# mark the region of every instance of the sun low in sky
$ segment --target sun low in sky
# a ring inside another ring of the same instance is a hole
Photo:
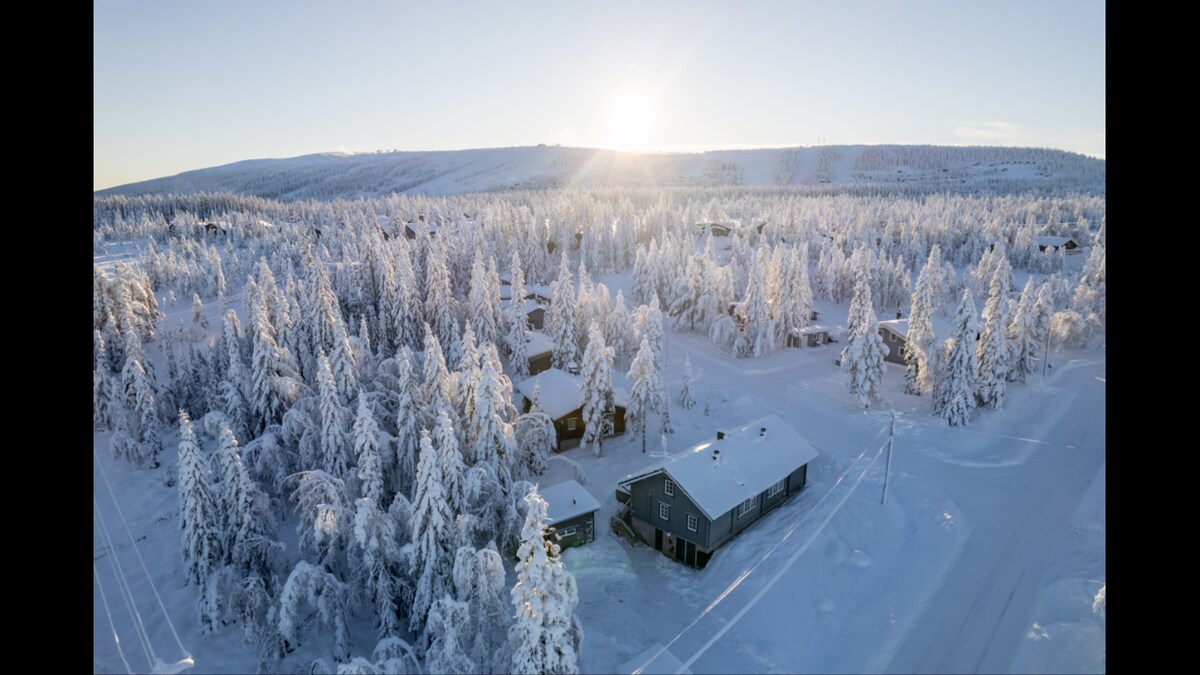
[[[1006,0],[1002,2],[844,0],[833,2],[770,0],[609,0],[601,4],[529,0],[519,3],[325,2],[321,0],[208,0],[204,2],[97,0],[93,5],[93,119],[94,189],[242,160],[335,151],[446,150],[552,144],[632,150],[699,150],[723,147],[779,147],[826,144],[977,144],[1049,147],[1105,156],[1105,3],[1094,0]]]
[[[648,96],[639,92],[629,92],[616,95],[611,105],[608,147],[619,150],[638,150],[657,145],[654,135],[656,121],[656,112],[653,104]]]

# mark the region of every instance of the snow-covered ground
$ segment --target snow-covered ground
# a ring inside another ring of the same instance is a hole
[[[767,414],[781,415],[819,450],[806,489],[717,551],[706,570],[691,570],[642,545],[632,547],[609,531],[617,480],[652,461],[632,434],[607,441],[602,458],[580,447],[561,455],[583,469],[587,488],[601,503],[595,543],[565,551],[564,561],[578,581],[585,638],[581,666],[585,672],[611,672],[656,642],[666,646],[693,672],[977,672],[1103,669],[1103,620],[1090,614],[1091,600],[1104,578],[1105,351],[1102,346],[1068,360],[1053,355],[1051,377],[1010,386],[1004,410],[976,412],[970,427],[950,428],[930,414],[930,400],[905,395],[901,368],[890,364],[882,396],[900,411],[887,505],[880,505],[888,415],[854,406],[834,361],[841,344],[811,349],[785,349],[759,360],[733,360],[698,335],[671,330],[665,372],[673,402],[668,452],[678,452],[726,427]],[[130,667],[145,671],[150,661],[138,638],[136,608],[155,656],[170,664],[184,657],[170,629],[196,660],[195,672],[246,672],[255,669],[255,656],[240,646],[236,627],[202,636],[195,609],[196,588],[183,586],[174,469],[175,434],[167,438],[164,467],[149,472],[112,460],[105,433],[95,437],[96,567],[94,666],[96,672],[123,672],[100,591],[102,587]],[[685,353],[693,365],[697,407],[685,412],[676,404]],[[328,645],[312,639],[284,663],[285,670],[301,670],[316,657],[328,658]],[[368,620],[353,623],[354,653],[368,654],[375,641]],[[544,486],[576,476],[568,462],[552,462]],[[845,308],[820,305],[825,323],[841,323]],[[280,526],[280,538],[295,548],[291,523]],[[628,274],[604,280],[614,289],[628,287]],[[129,579],[127,605],[117,578]],[[191,312],[185,301],[167,313]],[[209,307],[212,326],[221,307]],[[650,451],[662,452],[653,436]]]

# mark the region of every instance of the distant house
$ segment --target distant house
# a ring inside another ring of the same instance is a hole
[[[886,361],[903,365],[909,323],[909,319],[895,319],[893,320],[879,321],[879,334],[889,351],[885,357]],[[953,329],[952,323],[939,319],[934,319],[932,323],[937,342],[939,345],[952,335]],[[976,340],[979,336],[976,331]]]
[[[1055,251],[1062,247],[1066,252],[1074,251],[1079,248],[1078,244],[1072,239],[1068,237],[1050,236],[1038,236],[1036,239],[1040,251],[1044,252],[1049,249]]]
[[[529,364],[529,375],[534,376],[551,368],[553,352],[553,343],[550,338],[540,331],[530,331],[527,336],[526,351]]]
[[[626,662],[618,668],[617,673],[624,675],[632,675],[636,672],[640,675],[673,675],[677,673],[681,675],[693,675],[691,670],[683,667],[683,662],[660,643],[654,642],[652,646]]]
[[[553,419],[558,441],[557,450],[562,451],[576,446],[583,435],[585,424],[582,412],[583,399],[582,378],[557,368],[550,368],[516,384],[516,388],[523,397],[522,408],[524,413],[530,410],[534,387],[540,385],[542,407]],[[625,414],[629,396],[625,389],[616,384],[620,374],[614,373],[614,411],[609,415],[613,434],[622,434],[625,430]]]
[[[531,299],[526,299],[524,307],[524,312],[530,327],[536,330],[541,330],[544,325],[544,320],[545,308],[537,302]],[[501,310],[507,313],[512,306],[511,299],[501,299],[500,306]]]
[[[806,485],[807,466],[818,454],[811,444],[774,414],[726,432],[717,432],[714,439],[701,443],[678,455],[669,457],[634,475],[628,476],[618,484],[628,495],[626,505],[618,515],[641,539],[666,555],[691,566],[703,568],[715,550]]]
[[[786,342],[787,347],[815,347],[834,342],[829,327],[817,325],[811,325],[801,329],[797,335],[788,335]]]
[[[541,495],[547,503],[548,527],[553,529],[553,535],[548,531],[548,537],[553,536],[555,541],[563,548],[583,545],[594,541],[595,523],[595,514],[600,508],[599,502],[575,480],[569,480],[540,490]]]
[[[404,234],[409,239],[416,239],[418,232],[424,232],[427,236],[432,237],[436,235],[438,229],[437,225],[431,222],[427,222],[425,215],[421,214],[416,222],[405,223],[404,228]]]
[[[711,222],[706,223],[698,223],[696,226],[702,234],[710,234],[715,237],[728,237],[733,229],[733,225]]]

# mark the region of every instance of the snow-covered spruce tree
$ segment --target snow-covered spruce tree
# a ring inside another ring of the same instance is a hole
[[[391,495],[385,493],[381,447],[380,431],[364,392],[360,390],[358,398],[357,414],[353,425],[354,449],[358,466],[358,479],[361,496],[373,500],[376,504],[389,502]]]
[[[361,561],[357,569],[356,580],[362,596],[370,604],[374,614],[374,624],[378,635],[382,638],[401,631],[399,600],[403,583],[401,549],[397,540],[396,524],[389,513],[381,510],[372,498],[357,499],[354,526],[354,543],[357,549],[357,558]]]
[[[978,399],[981,407],[997,409],[1002,407],[1008,379],[1010,353],[1006,334],[1009,324],[1006,271],[1007,263],[1002,256],[996,263],[988,299],[984,311],[985,326],[982,334],[976,345],[976,355],[979,366]]]
[[[358,392],[358,380],[352,348],[346,331],[345,324],[340,318],[333,325],[334,335],[332,347],[328,357],[330,369],[337,386],[340,404],[348,407]]]
[[[295,512],[297,516],[296,529],[301,553],[325,569],[340,573],[344,571],[347,546],[352,537],[352,521],[354,517],[343,481],[320,470],[300,472],[298,485],[291,495],[291,499],[296,502]]]
[[[350,641],[347,621],[349,592],[347,586],[332,574],[306,561],[300,560],[288,577],[280,596],[278,627],[289,649],[299,646],[300,630],[307,621],[302,613],[302,605],[305,601],[316,609],[321,622],[333,633],[333,657],[340,661],[350,660]]]
[[[552,420],[541,405],[540,384],[535,384],[530,410],[519,417],[516,427],[517,454],[519,458],[517,462],[518,477],[528,478],[541,475],[546,470],[546,464],[551,453],[557,445],[557,434]]]
[[[1105,226],[1102,225],[1086,261],[1082,269],[1080,279],[1073,298],[1073,307],[1087,323],[1087,338],[1097,334],[1102,334],[1106,325],[1106,263]]]
[[[661,410],[664,397],[660,374],[656,364],[654,351],[647,337],[643,337],[641,344],[626,376],[634,383],[626,413],[626,418],[633,431],[640,431],[642,436],[642,448],[645,453],[649,414]]]
[[[757,358],[767,355],[774,349],[775,323],[768,308],[768,293],[766,277],[766,261],[761,247],[755,257],[755,261],[749,277],[743,309],[745,316],[745,343],[750,352],[741,356],[752,355]]]
[[[652,296],[650,304],[639,306],[634,312],[634,320],[633,339],[639,344],[643,338],[648,339],[651,347],[654,351],[655,364],[663,364],[663,332],[662,313],[658,306],[657,296]]]
[[[585,425],[582,443],[584,447],[592,446],[596,456],[600,456],[602,449],[602,439],[607,432],[608,415],[613,409],[613,394],[611,373],[613,358],[613,350],[605,345],[603,335],[598,325],[593,321],[589,328],[588,344],[581,370],[583,400],[582,413]]]
[[[419,392],[417,381],[412,369],[411,352],[407,346],[402,346],[396,358],[397,371],[396,388],[397,397],[395,457],[393,463],[393,492],[400,492],[409,498],[412,494],[416,471],[417,455],[419,448],[419,421],[420,417]]]
[[[225,519],[223,551],[240,579],[255,574],[269,582],[279,574],[286,563],[286,552],[282,544],[274,540],[275,522],[268,497],[249,473],[242,462],[237,441],[227,424],[222,423],[219,433],[218,457],[222,473],[221,510]]]
[[[329,361],[322,352],[318,352],[317,367],[317,378],[321,424],[321,468],[334,477],[345,479],[350,476],[351,461],[349,455],[351,441],[346,430],[346,420],[348,413],[342,405],[337,385],[332,374]]]
[[[504,564],[494,542],[489,542],[488,546],[477,551],[471,546],[460,547],[456,554],[453,571],[454,591],[456,599],[467,605],[468,619],[459,632],[464,645],[480,673],[507,673],[509,655],[501,650],[512,616],[505,580]]]
[[[905,393],[915,395],[931,392],[933,387],[933,378],[929,365],[929,351],[933,349],[937,339],[932,326],[932,318],[937,300],[937,290],[936,286],[940,273],[940,247],[934,243],[926,264],[919,274],[911,299],[908,327],[905,344]]]
[[[631,341],[630,322],[629,316],[622,291],[618,290],[615,298],[613,307],[607,316],[605,328],[605,338],[606,344],[614,349],[616,363],[621,364],[625,362]]]
[[[886,368],[885,359],[887,352],[878,331],[878,325],[872,305],[871,294],[866,275],[860,275],[856,286],[854,299],[851,305],[852,319],[851,323],[857,326],[855,332],[851,333],[841,356],[841,370],[847,377],[848,390],[864,407],[868,407],[871,399],[878,398],[883,376]]]
[[[200,450],[189,418],[185,411],[179,411],[180,430],[178,480],[180,506],[181,542],[187,582],[199,585],[203,589],[208,576],[222,563],[220,520],[212,487],[213,476],[212,469],[207,459]]]
[[[438,460],[439,481],[443,492],[443,498],[448,506],[452,521],[454,517],[466,513],[468,509],[468,500],[465,482],[466,468],[457,438],[457,434],[447,410],[443,409],[438,413],[432,436],[432,440],[437,452]]]
[[[1035,325],[1035,294],[1032,277],[1028,279],[1017,305],[1017,309],[1008,327],[1007,333],[1010,357],[1010,366],[1007,380],[1024,382],[1027,376],[1035,372],[1035,365],[1040,347],[1039,340]]]
[[[651,302],[651,298],[656,297],[657,276],[655,272],[653,263],[647,250],[639,247],[636,253],[633,276],[633,291],[634,301],[639,305],[647,305]]]
[[[685,362],[684,364],[682,386],[680,394],[680,405],[685,409],[691,410],[696,404],[692,382],[693,375],[690,363],[690,355],[685,355]]]
[[[286,349],[278,346],[272,334],[264,312],[256,318],[253,329],[255,335],[251,369],[251,405],[253,421],[252,430],[256,435],[261,433],[268,425],[278,423],[289,404],[294,400],[302,386],[294,361]]]
[[[969,288],[964,288],[961,301],[955,318],[953,332],[947,343],[947,350],[938,387],[938,401],[936,407],[952,427],[969,423],[970,414],[976,404],[975,394],[978,378],[978,365],[975,352],[976,330],[975,306]]]
[[[583,634],[575,609],[578,599],[575,578],[564,568],[559,555],[560,546],[546,539],[547,505],[534,487],[525,499],[528,509],[517,555],[520,561],[516,566],[518,580],[510,594],[517,613],[516,621],[509,631],[508,651],[511,655],[511,672],[520,675],[572,675],[579,672],[578,664]]]
[[[415,634],[423,634],[430,608],[435,600],[450,591],[453,558],[455,549],[454,516],[446,499],[441,479],[440,460],[427,431],[422,430],[412,520],[412,542],[403,548],[409,578],[414,585],[414,594],[410,617],[409,628]],[[418,651],[423,652],[422,645],[418,643]]]
[[[455,317],[457,305],[452,292],[449,274],[446,266],[444,246],[431,246],[428,251],[425,308],[425,315],[442,348],[448,351],[449,361],[457,367],[455,346],[459,337],[458,321]]]
[[[118,414],[124,420],[129,441],[127,445],[126,458],[137,466],[153,469],[158,467],[162,444],[162,431],[157,412],[155,389],[152,376],[146,369],[140,343],[135,332],[131,330],[126,333],[125,362],[122,372],[124,414]]]
[[[426,667],[431,674],[464,675],[481,672],[479,667],[467,654],[470,636],[463,631],[471,625],[467,603],[456,601],[448,594],[440,597],[431,605],[426,631],[426,640],[430,643],[426,653]]]
[[[96,347],[96,362],[94,368],[93,391],[93,420],[94,430],[98,431],[112,429],[116,426],[115,421],[117,413],[117,403],[115,399],[115,387],[106,345],[101,333],[97,329],[94,333],[94,343]]]
[[[526,294],[524,280],[524,273],[521,268],[519,254],[514,250],[511,269],[511,298],[507,320],[509,328],[506,338],[509,348],[509,361],[515,380],[523,380],[529,376],[527,345],[530,330],[525,309]]]
[[[501,418],[501,406],[503,402],[499,394],[499,376],[488,359],[483,359],[479,379],[472,396],[474,400],[473,417],[468,423],[468,437],[474,439],[469,456],[474,465],[486,464],[505,490],[511,484],[514,452],[513,428]]]
[[[432,426],[439,410],[454,410],[455,403],[454,386],[444,358],[440,340],[433,334],[430,326],[426,323],[425,330],[424,347],[423,380],[419,391],[422,410],[422,426]]]
[[[576,296],[571,272],[565,251],[562,255],[558,279],[551,284],[552,298],[546,321],[547,333],[554,346],[552,365],[556,368],[565,369],[568,363],[578,362],[578,345],[575,334],[576,310]]]
[[[471,269],[468,299],[468,319],[474,328],[479,342],[494,342],[499,339],[501,322],[497,314],[499,310],[498,288],[494,293],[488,278],[487,269],[483,259],[483,251],[477,248]]]

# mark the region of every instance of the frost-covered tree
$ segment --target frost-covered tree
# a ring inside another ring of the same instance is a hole
[[[411,352],[407,346],[402,346],[395,360],[397,369],[396,390],[397,395],[395,457],[391,463],[393,467],[393,492],[401,492],[406,496],[411,496],[416,473],[417,456],[419,448],[419,426],[420,412],[418,383],[412,369]]]
[[[204,306],[200,299],[199,295],[194,293],[192,307],[192,330],[197,335],[203,335],[209,329],[209,322],[204,310]]]
[[[643,338],[648,339],[650,345],[654,352],[655,364],[663,364],[663,334],[662,313],[658,306],[657,296],[653,296],[649,305],[641,305],[634,312],[634,327],[632,337],[639,345]]]
[[[878,324],[871,302],[871,292],[865,275],[860,275],[851,309],[855,331],[851,333],[841,355],[841,370],[846,375],[849,391],[864,407],[868,407],[871,399],[878,398],[886,366],[885,359],[887,352],[879,333]]]
[[[905,343],[905,393],[915,395],[931,392],[934,384],[929,361],[929,353],[937,342],[932,323],[933,312],[937,301],[937,290],[936,286],[940,271],[940,248],[935,244],[932,248],[928,260],[918,276],[917,282],[912,294],[907,333]]]
[[[426,629],[426,640],[431,644],[426,652],[426,667],[431,674],[464,675],[480,672],[479,667],[467,654],[469,635],[465,635],[464,631],[469,625],[470,618],[467,604],[453,599],[448,595],[443,595],[432,604]]]
[[[119,413],[115,396],[115,386],[105,343],[100,331],[94,331],[94,343],[96,347],[96,362],[94,368],[93,391],[93,421],[94,429],[98,431],[115,428],[116,424],[116,418]]]
[[[578,362],[578,343],[576,339],[576,296],[572,276],[565,251],[561,258],[559,277],[551,284],[552,298],[546,321],[547,334],[554,345],[553,364],[555,368],[565,369],[569,363]]]
[[[530,410],[518,419],[516,427],[516,436],[518,460],[516,464],[520,475],[527,477],[537,476],[544,473],[548,459],[557,444],[557,434],[553,421],[541,405],[540,384],[535,384]]]
[[[199,448],[189,417],[185,411],[179,411],[180,430],[178,480],[180,505],[181,541],[187,581],[204,587],[208,577],[222,562],[220,519],[212,489],[213,473],[210,464]]]
[[[465,647],[480,673],[506,673],[509,665],[508,654],[501,651],[504,637],[511,622],[511,607],[508,600],[504,564],[494,545],[491,541],[487,547],[477,551],[469,546],[460,547],[457,551],[453,570],[454,592],[458,601],[464,603],[467,609],[467,620],[459,630]]]
[[[579,672],[580,649],[583,635],[581,625],[575,613],[578,597],[575,579],[564,567],[559,556],[560,546],[545,537],[548,506],[534,487],[525,499],[528,509],[517,555],[520,561],[516,566],[518,580],[510,594],[516,610],[516,622],[509,630],[508,650],[511,655],[511,673],[524,675],[556,674],[571,675]]]
[[[598,325],[593,321],[589,328],[589,339],[581,371],[583,400],[582,411],[585,426],[582,441],[584,447],[592,446],[596,455],[600,456],[602,449],[602,439],[607,432],[608,415],[613,409],[612,368],[613,350],[605,345],[603,335]]]
[[[979,367],[978,400],[983,407],[996,409],[1002,407],[1008,379],[1010,357],[1007,333],[1009,323],[1007,291],[1006,262],[1002,257],[995,267],[988,300],[983,313],[985,321],[984,330],[977,343],[976,354]]]
[[[474,262],[471,267],[470,286],[468,297],[468,316],[480,343],[495,342],[499,339],[502,322],[499,316],[499,298],[498,279],[496,283],[497,287],[493,288],[483,257],[483,250],[476,249]]]
[[[432,436],[432,440],[437,452],[438,460],[439,481],[442,488],[443,497],[449,508],[451,518],[467,512],[467,492],[465,484],[466,469],[455,428],[447,411],[443,409],[438,413]]]
[[[527,345],[530,330],[525,309],[526,295],[524,280],[524,273],[521,267],[518,253],[514,250],[511,271],[511,297],[509,309],[507,342],[510,350],[509,360],[514,379],[519,381],[529,377],[529,367]]]
[[[374,612],[374,624],[380,638],[399,632],[401,628],[399,600],[403,584],[401,549],[398,542],[396,524],[389,512],[381,511],[374,499],[364,498],[357,501],[354,525],[354,543],[358,551],[357,556],[361,562],[358,568],[357,580],[363,596],[370,604]]]
[[[483,359],[479,379],[472,397],[475,401],[472,418],[468,423],[468,437],[473,440],[469,455],[472,463],[477,466],[482,465],[488,467],[489,473],[494,476],[505,489],[510,484],[515,443],[512,426],[501,417],[504,401],[499,392],[499,381],[501,374],[497,373],[488,359]]]
[[[420,390],[420,396],[423,412],[422,417],[426,425],[432,425],[439,410],[454,410],[455,406],[454,384],[447,368],[440,341],[427,324],[424,341],[423,381]]]
[[[415,633],[423,633],[432,603],[450,591],[452,566],[455,548],[454,515],[447,501],[443,484],[440,458],[427,431],[422,430],[411,526],[412,542],[404,547],[404,554],[409,578],[414,585],[414,596],[410,616],[409,629]]]
[[[279,599],[278,628],[290,650],[300,644],[300,630],[308,621],[302,613],[303,603],[307,603],[315,608],[322,624],[333,633],[333,656],[340,661],[350,660],[350,637],[347,623],[349,590],[345,584],[332,574],[302,559],[295,566],[284,585]]]
[[[351,462],[349,455],[351,441],[347,434],[346,421],[349,412],[342,406],[337,384],[330,368],[330,364],[323,352],[318,352],[317,377],[321,426],[321,467],[332,476],[344,479],[349,477]]]
[[[298,486],[290,496],[296,502],[297,530],[300,551],[312,561],[330,571],[343,571],[345,553],[353,534],[352,530],[354,514],[346,494],[345,482],[320,470],[300,472]]]
[[[1032,276],[1027,281],[1016,307],[1016,311],[1007,329],[1010,363],[1007,380],[1024,382],[1027,376],[1035,372],[1035,365],[1040,347],[1039,338],[1035,324],[1035,295]]]
[[[664,396],[661,378],[655,359],[655,354],[648,338],[643,337],[641,344],[626,376],[633,384],[629,404],[626,410],[627,423],[631,425],[632,430],[641,432],[643,453],[645,451],[649,416],[651,412],[661,412],[664,406]]]
[[[358,478],[362,497],[369,498],[377,504],[385,502],[385,496],[380,431],[370,406],[364,393],[360,391],[358,398],[357,414],[353,424],[354,450],[358,466]]]
[[[605,331],[605,341],[607,345],[613,348],[617,363],[624,363],[631,342],[630,321],[622,291],[618,290],[613,307],[606,320]]]
[[[975,306],[969,288],[964,288],[961,301],[955,318],[953,332],[947,343],[940,381],[938,387],[938,400],[934,406],[952,427],[969,423],[970,415],[976,404],[975,394],[978,378],[978,365],[975,348],[976,336]]]
[[[693,375],[690,360],[690,355],[685,355],[685,360],[682,378],[682,385],[680,395],[680,405],[685,409],[691,410],[696,404],[692,383]]]

